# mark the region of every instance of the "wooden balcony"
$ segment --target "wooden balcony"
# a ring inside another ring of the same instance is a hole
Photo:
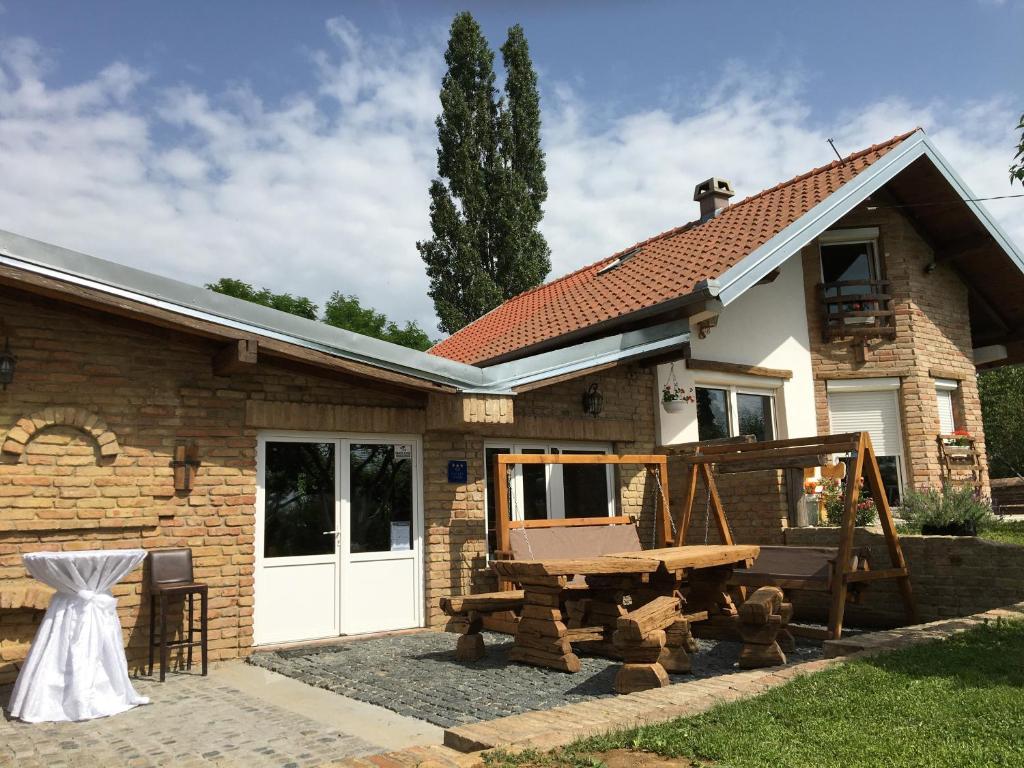
[[[822,298],[824,337],[826,341],[847,338],[862,340],[873,338],[894,338],[896,331],[888,280],[866,280],[862,281],[839,281],[819,284]]]

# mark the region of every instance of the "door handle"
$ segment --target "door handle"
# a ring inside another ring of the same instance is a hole
[[[332,530],[330,531],[325,531],[324,530],[323,535],[336,535],[341,533],[341,531],[339,530]]]

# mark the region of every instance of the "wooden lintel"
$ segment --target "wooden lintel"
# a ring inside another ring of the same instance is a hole
[[[965,377],[965,372],[953,369],[937,368],[929,368],[929,375],[931,378],[952,380],[957,381],[962,381]]]
[[[684,361],[690,359],[691,349],[690,344],[688,343],[670,351],[644,358],[638,362],[642,368],[652,368],[664,364],[669,364]]]
[[[214,374],[220,376],[229,375],[252,369],[256,365],[258,358],[258,341],[254,338],[242,338],[229,343],[220,349],[213,357],[212,366]]]
[[[905,368],[892,369],[875,368],[842,372],[838,371],[816,372],[813,379],[820,381],[834,381],[852,379],[891,378],[907,378],[913,375],[913,370]]]
[[[763,377],[790,380],[794,374],[791,370],[769,368],[760,366],[696,359],[687,359],[686,364],[687,369]]]

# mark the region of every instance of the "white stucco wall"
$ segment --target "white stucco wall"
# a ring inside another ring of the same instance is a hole
[[[780,276],[770,284],[756,286],[722,311],[717,324],[704,339],[699,339],[694,328],[691,340],[691,356],[695,359],[752,365],[793,371],[793,377],[786,381],[702,371],[687,370],[683,361],[675,363],[675,376],[681,386],[688,389],[696,384],[741,385],[763,390],[778,387],[775,393],[777,430],[779,439],[812,435],[817,433],[811,360],[809,346],[802,264],[798,253],[783,264]],[[698,440],[696,406],[690,403],[682,413],[669,414],[660,406],[661,389],[669,379],[670,365],[662,365],[657,368],[659,385],[655,407],[659,416],[659,443],[664,445]]]

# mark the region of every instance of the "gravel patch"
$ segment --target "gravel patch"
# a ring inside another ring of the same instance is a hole
[[[438,632],[423,633],[341,643],[337,645],[252,654],[247,662],[303,682],[447,728],[597,698],[613,696],[612,685],[619,663],[608,659],[581,656],[582,672],[571,674],[507,661],[512,637],[486,632],[487,656],[478,662],[457,662],[454,658],[455,635]],[[693,656],[693,673],[671,676],[673,683],[734,673],[741,644],[727,641],[698,640],[700,651]],[[793,663],[821,658],[821,645],[800,644],[788,658]]]

